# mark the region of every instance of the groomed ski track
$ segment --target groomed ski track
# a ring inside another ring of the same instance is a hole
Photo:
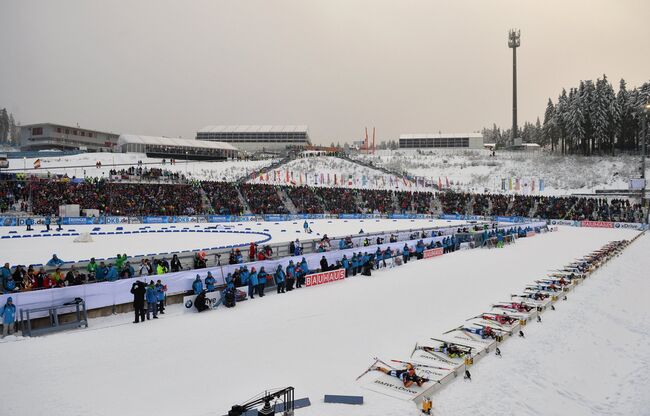
[[[434,336],[455,327],[548,272],[615,239],[634,237],[635,231],[560,227],[559,231],[519,240],[503,249],[465,251],[410,263],[401,267],[350,280],[248,301],[231,310],[220,309],[206,314],[182,314],[177,306],[157,321],[138,326],[130,324],[131,314],[93,320],[90,329],[1,344],[3,357],[18,357],[3,362],[6,395],[13,398],[0,404],[0,414],[33,414],[138,415],[154,401],[157,415],[224,415],[229,407],[271,387],[294,385],[297,397],[311,397],[313,406],[296,411],[296,415],[416,415],[414,404],[367,391],[354,381],[375,355],[388,359],[401,358],[413,348],[413,340]],[[650,269],[648,236],[643,237],[569,295],[569,302],[558,302],[556,311],[544,313],[542,324],[532,323],[525,328],[527,339],[512,339],[502,345],[503,358],[490,356],[472,368],[474,382],[456,381],[434,397],[434,414],[567,414],[553,404],[568,401],[583,411],[586,394],[582,388],[569,389],[578,371],[588,371],[589,379],[614,396],[617,390],[612,380],[637,382],[625,392],[630,412],[602,414],[640,414],[649,408],[642,392],[648,389],[647,369],[648,341],[647,281],[640,277]],[[324,394],[364,394],[365,405],[352,407],[321,403]],[[603,330],[631,341],[622,346],[605,334],[601,344],[588,337],[604,315],[611,323]],[[617,350],[621,357],[604,372],[593,365]],[[588,358],[568,361],[561,354],[566,351]],[[602,314],[581,312],[580,306],[594,309],[603,304]],[[636,276],[628,279],[621,274],[613,285],[613,270]],[[573,324],[573,333],[563,332],[562,324]],[[599,289],[590,297],[584,295],[592,285]],[[546,351],[555,341],[558,349],[550,355]],[[52,400],[33,401],[34,393]],[[568,381],[555,387],[555,376]],[[591,299],[594,304],[580,304],[578,299]],[[614,323],[631,333],[618,333]],[[509,391],[517,382],[522,386],[513,393]],[[582,319],[593,316],[590,326]],[[634,261],[642,262],[637,266],[626,266]],[[498,388],[499,379],[508,381]]]

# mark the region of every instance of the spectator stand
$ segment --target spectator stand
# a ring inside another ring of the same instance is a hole
[[[23,336],[37,336],[65,330],[71,328],[88,327],[88,318],[85,301],[77,297],[75,301],[43,307],[31,308],[20,308],[20,320],[23,333]],[[32,328],[31,319],[40,318],[46,311],[51,325],[36,329]],[[66,313],[66,322],[62,323],[58,317]],[[71,309],[75,309],[73,313],[69,313]],[[72,320],[68,321],[71,316]]]

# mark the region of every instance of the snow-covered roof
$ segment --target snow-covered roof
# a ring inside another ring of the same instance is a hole
[[[118,139],[118,146],[125,144],[139,144],[165,146],[175,146],[196,148],[211,149],[234,150],[238,150],[233,146],[225,142],[208,141],[192,139],[169,138],[163,137],[147,136],[127,134],[121,134]]]
[[[198,133],[269,133],[298,132],[307,133],[309,128],[305,125],[232,125],[214,125],[210,126],[207,126],[199,130]]]
[[[478,133],[418,133],[416,134],[402,134],[398,137],[401,139],[415,139],[438,138],[483,138],[482,134]]]

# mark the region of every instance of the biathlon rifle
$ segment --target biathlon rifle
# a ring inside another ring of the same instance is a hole
[[[451,371],[451,370],[447,368],[418,363],[396,360],[393,359],[392,362],[394,362],[402,364],[409,364],[414,367],[420,367],[436,369],[441,370]]]
[[[456,343],[456,342],[442,340],[440,339],[430,338],[430,339],[438,342],[442,342],[444,344],[451,345],[459,347],[461,347],[469,349],[469,353],[471,354],[472,349],[474,349],[477,347],[473,347],[465,344]]]

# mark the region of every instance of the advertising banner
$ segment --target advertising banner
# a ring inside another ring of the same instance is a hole
[[[601,228],[614,228],[614,223],[610,222],[602,221],[590,221],[584,220],[586,221],[581,221],[580,223],[582,227]]]
[[[459,220],[461,219],[461,215],[457,214],[443,214],[439,216],[440,219],[447,220]]]
[[[99,224],[103,223],[103,217],[64,217],[61,222],[65,225],[86,225]]]
[[[426,259],[434,257],[443,255],[443,248],[432,248],[434,249],[429,249],[424,251],[423,254],[423,258]]]
[[[220,303],[221,296],[221,292],[217,291],[211,292],[206,292],[206,306],[208,306],[208,310],[217,308]],[[198,311],[194,305],[195,300],[198,295],[192,295],[183,297],[184,312],[194,313],[198,313]]]
[[[565,220],[555,219],[551,219],[553,220],[549,220],[549,224],[552,225],[561,225],[574,226],[578,226],[580,225],[579,222],[571,220]]]
[[[342,269],[335,270],[324,272],[308,275],[305,278],[305,287],[313,286],[328,283],[339,280],[345,279],[345,271],[346,270]]]
[[[148,224],[173,223],[174,217],[166,216],[146,216],[144,217],[143,218],[143,223]]]
[[[0,217],[0,226],[16,226],[18,225],[16,217]]]

